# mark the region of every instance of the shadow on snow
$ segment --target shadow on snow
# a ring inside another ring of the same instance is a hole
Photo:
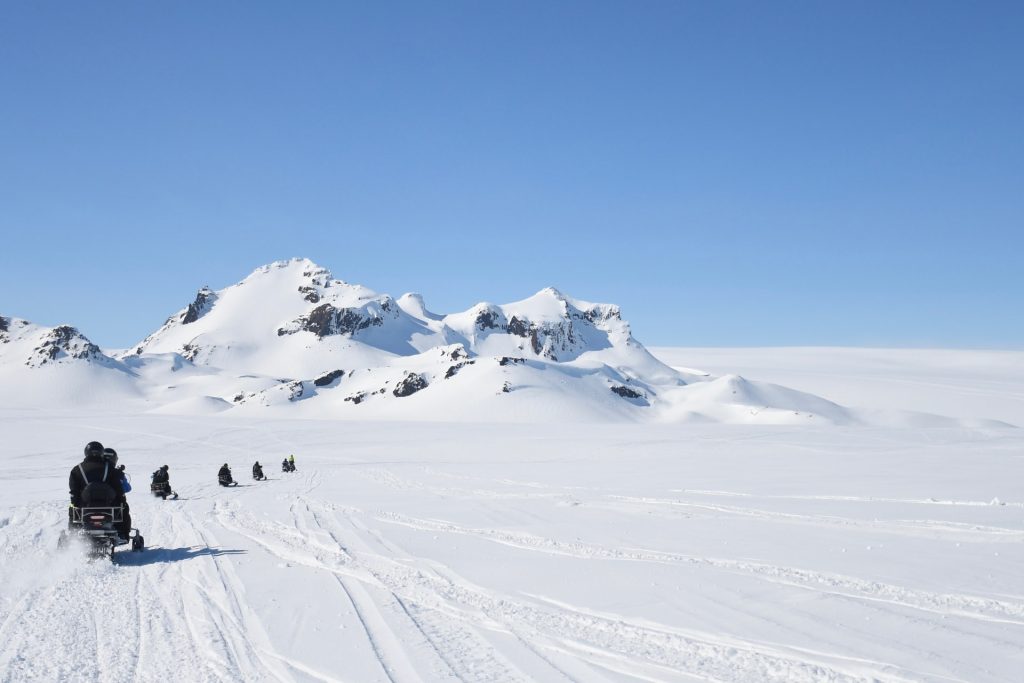
[[[214,548],[206,546],[193,546],[178,548],[148,548],[141,552],[123,552],[115,554],[114,559],[116,564],[126,566],[140,566],[159,563],[174,562],[182,561],[205,556],[213,557],[244,554],[247,550]]]

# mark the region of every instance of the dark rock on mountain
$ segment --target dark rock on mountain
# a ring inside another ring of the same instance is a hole
[[[305,395],[305,387],[303,381],[293,381],[287,384],[287,389],[289,392],[288,400],[292,402],[299,400]]]
[[[407,397],[429,386],[426,380],[422,375],[411,373],[407,373],[403,380],[398,383],[392,393],[397,397]]]
[[[325,373],[318,377],[314,381],[314,386],[321,387],[327,386],[333,383],[344,375],[346,371],[339,369]]]
[[[316,288],[311,286],[298,286],[298,291],[303,294],[306,301],[313,303],[318,303],[321,299],[320,295]]]
[[[442,348],[441,351],[442,357],[446,358],[453,361],[458,361],[469,357],[465,347],[460,344],[458,344],[450,348]]]
[[[182,324],[189,324],[196,321],[211,309],[217,298],[216,293],[204,286],[197,294],[196,298],[188,307],[181,317]]]
[[[526,358],[516,357],[512,357],[504,356],[497,359],[500,366],[506,366],[512,364],[521,364],[526,362]]]
[[[45,335],[42,343],[33,350],[32,355],[24,364],[36,367],[55,361],[64,356],[72,359],[93,360],[106,359],[99,348],[85,337],[74,327],[63,325],[54,328]]]
[[[525,337],[529,336],[531,329],[530,323],[526,320],[522,320],[515,316],[514,315],[507,325],[507,333],[526,338]]]
[[[634,399],[645,398],[642,393],[628,387],[620,385],[617,385],[610,388],[612,392],[624,398]]]
[[[344,401],[349,402],[349,401],[357,405],[363,401],[366,397],[366,392],[356,392],[358,393],[345,397]]]
[[[200,346],[191,342],[183,346],[180,351],[180,355],[187,360],[191,362],[194,362],[201,350]],[[137,352],[137,353],[141,353],[141,346]]]
[[[0,316],[0,343],[9,343],[9,337],[8,332],[10,323],[10,319]]]
[[[459,370],[468,365],[471,365],[475,363],[474,359],[461,362],[457,363],[449,367],[445,374],[444,378],[449,379],[457,374]]]
[[[494,307],[484,306],[478,312],[474,321],[474,325],[480,330],[495,329],[502,328],[506,325],[504,316],[500,310]]]
[[[380,326],[384,324],[384,314],[390,314],[389,317],[395,317],[391,299],[386,296],[376,305],[369,305],[358,308],[337,308],[330,304],[323,304],[315,308],[309,313],[294,321],[291,325],[278,329],[278,336],[305,331],[311,332],[319,338],[334,335],[353,335],[357,332],[373,326]]]

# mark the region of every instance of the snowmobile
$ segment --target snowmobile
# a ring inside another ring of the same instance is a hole
[[[295,464],[286,459],[282,461],[282,472],[292,472],[296,471]]]
[[[252,474],[254,479],[258,481],[265,480],[267,479],[263,472],[262,467],[258,465],[254,465]]]
[[[62,531],[58,541],[58,548],[65,548],[76,538],[86,542],[87,556],[91,559],[107,557],[113,562],[115,547],[130,544],[132,553],[145,550],[144,539],[138,528],[132,528],[128,539],[118,536],[117,527],[123,520],[123,506],[110,506],[73,508],[68,531]]]
[[[165,500],[169,498],[173,500],[178,498],[178,494],[176,492],[172,491],[168,482],[155,482],[151,484],[151,492],[155,497],[159,497]]]
[[[218,474],[218,483],[222,486],[226,487],[231,486],[236,486],[239,484],[234,481],[230,473],[223,474]]]

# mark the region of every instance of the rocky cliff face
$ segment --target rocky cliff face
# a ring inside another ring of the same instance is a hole
[[[181,324],[190,324],[195,322],[212,308],[217,299],[216,293],[204,286],[197,294],[195,299],[180,317]]]
[[[99,348],[72,326],[63,325],[53,328],[44,335],[39,346],[35,347],[26,364],[32,367],[37,367],[65,359],[96,360],[105,360],[106,358]]]
[[[293,334],[304,331],[313,333],[319,339],[333,335],[352,336],[361,330],[371,327],[384,325],[386,320],[394,320],[398,318],[398,309],[393,299],[385,296],[357,308],[349,307],[338,308],[331,304],[321,304],[305,315],[278,329],[278,336]]]

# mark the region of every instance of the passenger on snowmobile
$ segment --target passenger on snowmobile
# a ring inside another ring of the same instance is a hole
[[[289,467],[289,471],[293,472],[296,471],[295,461],[295,457],[292,453],[288,458]]]
[[[69,490],[72,506],[69,510],[69,529],[75,514],[75,509],[88,506],[103,507],[118,507],[124,504],[124,492],[121,486],[121,473],[104,458],[104,448],[101,443],[93,441],[85,445],[83,461],[71,469],[69,477]]]
[[[176,498],[177,494],[172,491],[169,481],[169,467],[164,465],[152,474],[151,483],[151,491],[154,496],[160,497],[166,500],[168,496]]]
[[[230,468],[226,462],[220,469],[218,473],[218,481],[221,486],[229,486],[235,484],[233,480]]]
[[[58,547],[66,546],[73,532],[79,534],[90,542],[90,557],[107,556],[113,561],[115,547],[130,541],[134,552],[144,550],[144,540],[137,530],[134,537],[128,537],[131,530],[127,515],[127,505],[124,498],[123,469],[116,468],[116,452],[106,449],[98,442],[91,442],[85,446],[83,461],[72,469],[69,476],[69,490],[71,501],[69,512],[69,533],[62,533],[58,541]]]
[[[253,478],[256,480],[262,480],[266,478],[264,475],[260,462],[256,461],[253,466],[252,470]]]
[[[111,448],[105,448],[103,452],[104,461],[114,468],[116,477],[122,494],[122,522],[118,526],[118,534],[127,540],[131,527],[130,509],[125,494],[131,491],[131,484],[126,474],[124,465],[118,465],[118,456],[115,450]]]

